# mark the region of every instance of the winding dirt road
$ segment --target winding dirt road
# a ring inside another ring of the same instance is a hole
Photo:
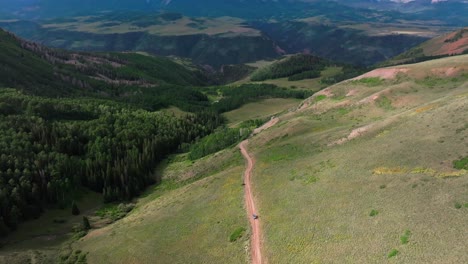
[[[251,250],[252,264],[263,264],[267,262],[262,259],[261,248],[261,232],[259,219],[254,219],[253,216],[258,214],[254,202],[252,189],[251,182],[252,172],[255,162],[253,158],[248,154],[247,148],[248,140],[244,140],[239,146],[242,154],[247,161],[247,165],[246,169],[244,173],[245,195],[245,200],[247,212],[249,219],[251,227],[252,232],[251,239]],[[273,118],[268,122],[261,127],[255,130],[252,134],[256,134],[276,124],[280,120],[277,118]]]

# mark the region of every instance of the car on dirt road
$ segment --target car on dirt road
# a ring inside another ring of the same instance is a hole
[[[258,219],[258,215],[254,214],[252,216],[254,220]]]

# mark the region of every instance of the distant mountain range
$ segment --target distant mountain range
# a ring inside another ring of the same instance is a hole
[[[1,7],[0,18],[26,18],[30,19],[54,17],[60,17],[79,14],[88,14],[97,12],[126,10],[149,11],[163,11],[176,12],[191,16],[208,16],[212,17],[231,16],[249,19],[284,18],[286,19],[308,17],[315,15],[330,16],[336,17],[338,14],[346,20],[346,14],[352,6],[354,14],[364,14],[370,19],[376,16],[368,15],[369,9],[373,12],[394,12],[377,15],[377,17],[386,15],[396,19],[440,20],[447,24],[462,26],[468,25],[468,0],[462,0],[337,0],[333,1],[305,0],[225,0],[221,1],[217,0],[104,0],[100,1],[88,0],[70,0],[66,1],[52,0],[0,0]]]

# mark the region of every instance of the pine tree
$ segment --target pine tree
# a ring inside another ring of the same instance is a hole
[[[72,215],[79,215],[80,213],[80,212],[77,205],[76,204],[74,200],[72,203]]]

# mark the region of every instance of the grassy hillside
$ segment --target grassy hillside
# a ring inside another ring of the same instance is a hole
[[[270,263],[305,263],[342,261],[357,262],[392,262],[396,261],[416,263],[445,262],[466,262],[464,224],[468,219],[466,186],[468,174],[462,169],[466,162],[468,141],[466,112],[468,73],[467,55],[384,69],[378,69],[352,80],[337,84],[319,92],[291,111],[282,114],[277,125],[252,138],[249,146],[257,160],[253,179],[264,236],[264,251]],[[190,162],[186,153],[166,159],[155,173],[162,179],[161,184],[148,190],[136,203],[135,209],[124,219],[103,227],[94,210],[87,211],[93,229],[84,237],[62,249],[63,259],[86,258],[88,263],[121,263],[136,262],[149,263],[157,259],[164,263],[215,263],[219,262],[244,263],[249,259],[245,249],[248,245],[248,227],[242,201],[242,180],[243,162],[237,150],[233,148]],[[47,249],[41,246],[28,247],[35,250],[33,254],[24,251],[27,240],[3,249],[2,260],[53,259],[57,245]]]
[[[305,61],[282,65],[299,70],[282,75],[270,64],[265,66],[275,79],[235,86],[194,88],[190,86],[205,82],[195,70],[169,60],[140,54],[90,53],[74,53],[44,48],[3,34],[0,44],[5,49],[3,66],[16,78],[1,77],[4,85],[21,87],[24,92],[0,88],[0,125],[5,133],[0,138],[0,204],[2,215],[0,226],[3,235],[16,228],[18,222],[36,217],[46,208],[45,216],[28,222],[0,242],[0,262],[17,263],[37,262],[48,263],[152,263],[156,260],[165,263],[244,263],[248,261],[249,231],[243,203],[242,172],[245,164],[233,143],[225,150],[194,160],[186,153],[171,156],[159,163],[166,154],[188,151],[191,142],[213,131],[221,122],[220,114],[225,113],[232,125],[250,119],[279,115],[280,123],[251,139],[249,147],[257,160],[253,180],[264,237],[264,253],[270,263],[355,262],[467,263],[463,227],[468,219],[467,171],[468,121],[466,114],[468,95],[468,54],[415,64],[374,70],[354,79],[330,86],[299,104],[298,99],[303,99],[318,90],[312,85],[335,82],[356,71],[333,65],[320,68],[320,78],[290,82],[309,85],[311,89],[281,88],[267,82],[289,82],[286,78],[311,70]],[[82,213],[79,217],[70,215],[70,204],[77,200]],[[51,85],[35,90],[34,81],[40,84],[44,77],[51,78]],[[19,78],[34,70],[44,71],[42,76]],[[85,233],[82,215],[88,218],[92,229]],[[251,69],[232,69],[235,75],[247,75]],[[134,199],[151,182],[159,183]],[[27,63],[18,63],[15,59],[22,52]],[[199,147],[217,139],[216,135],[201,142]],[[163,112],[150,111],[170,106],[174,106]],[[101,207],[101,198],[108,202],[117,201]],[[90,195],[86,187],[97,192]]]
[[[265,252],[270,263],[314,263],[342,261],[364,263],[374,262],[435,263],[442,262],[455,263],[468,261],[468,256],[464,250],[466,234],[461,231],[468,218],[468,210],[462,206],[468,202],[466,190],[468,172],[453,167],[453,162],[467,156],[468,136],[466,128],[468,120],[464,114],[467,110],[468,72],[467,55],[417,64],[400,66],[395,69],[377,70],[358,80],[345,82],[326,89],[307,100],[297,112],[280,116],[280,123],[252,140],[249,147],[256,152],[257,162],[254,180],[264,232]]]
[[[247,228],[243,206],[242,176],[243,166],[243,161],[238,153],[225,153],[216,159],[222,163],[225,158],[231,159],[228,164],[211,170],[209,161],[203,160],[189,166],[183,161],[170,163],[169,167],[162,172],[165,180],[179,168],[183,165],[183,171],[201,167],[202,171],[197,174],[203,177],[211,176],[185,186],[172,190],[163,191],[164,184],[149,193],[147,197],[141,199],[133,213],[123,220],[109,227],[92,232],[77,243],[75,247],[89,253],[87,258],[89,263],[152,263],[156,260],[162,263],[245,263],[247,259],[245,248],[248,243],[248,233],[244,232],[237,241],[230,242],[230,235],[239,228]],[[179,176],[172,181],[179,181],[183,178]]]
[[[391,65],[407,63],[411,63],[428,60],[451,55],[465,54],[468,53],[468,28],[462,28],[462,29],[434,38],[423,43],[413,48],[408,51],[397,56],[383,63],[383,65]]]
[[[468,177],[467,171],[454,168],[454,161],[463,164],[468,142],[466,111],[468,74],[467,55],[386,69],[378,69],[359,78],[332,86],[307,99],[294,111],[279,116],[280,123],[251,139],[249,147],[257,159],[253,180],[264,234],[265,253],[270,263],[306,263],[343,261],[356,262],[392,262],[396,261],[416,263],[445,262],[465,262],[468,258],[464,250],[465,236],[463,226],[468,219],[466,186]],[[164,262],[214,262],[246,263],[245,245],[247,233],[237,242],[227,242],[231,233],[247,224],[242,207],[240,179],[243,164],[235,150],[228,150],[191,163],[183,156],[173,157],[160,169],[164,183],[138,202],[136,210],[121,222],[93,231],[72,247],[89,252],[87,259],[90,264],[105,261],[121,263],[134,261],[145,263],[156,258]]]

